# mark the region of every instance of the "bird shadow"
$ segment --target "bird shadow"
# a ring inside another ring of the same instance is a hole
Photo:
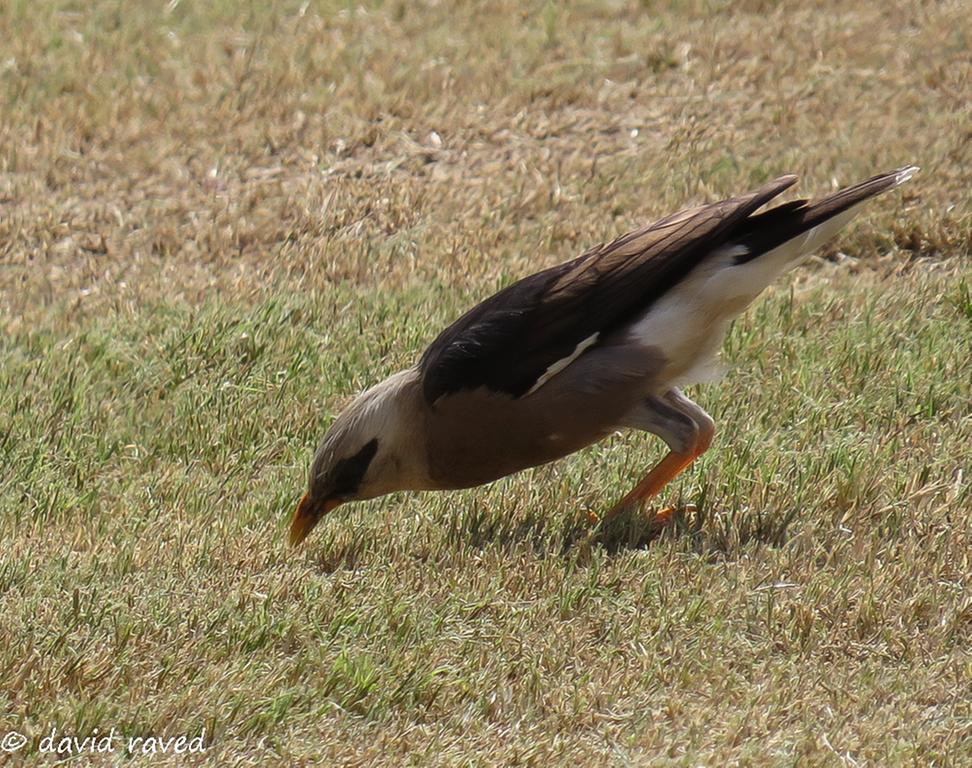
[[[612,554],[631,549],[644,549],[665,533],[665,528],[639,510],[622,510],[605,520],[593,521],[583,512],[567,516],[549,516],[534,512],[519,516],[499,515],[481,508],[470,508],[453,518],[449,524],[447,539],[450,544],[478,549],[489,547],[511,549],[525,545],[537,552],[566,555],[574,551],[600,546]]]
[[[705,505],[678,504],[664,522],[650,512],[634,508],[621,510],[606,519],[594,522],[583,512],[566,518],[555,519],[531,513],[515,520],[490,515],[478,510],[469,510],[451,521],[447,537],[451,543],[478,549],[493,546],[508,549],[527,544],[536,551],[564,555],[588,551],[598,546],[611,555],[637,550],[646,550],[658,541],[682,541],[691,552],[718,559],[732,559],[744,548],[753,544],[774,547],[783,546],[789,538],[789,529],[796,516],[796,511],[709,510]]]
[[[789,530],[798,510],[710,509],[704,504],[678,504],[664,524],[649,511],[625,508],[608,518],[593,523],[584,511],[565,517],[547,516],[534,512],[515,517],[490,511],[482,507],[471,507],[451,516],[441,530],[440,546],[456,550],[497,548],[509,552],[525,546],[542,556],[578,557],[583,561],[596,547],[613,556],[632,551],[645,550],[660,542],[679,542],[683,549],[710,560],[733,560],[751,545],[781,547],[790,539]],[[326,574],[341,570],[354,570],[363,562],[375,556],[380,545],[374,537],[337,536],[320,549],[317,566]],[[413,552],[414,556],[422,559],[421,553]]]

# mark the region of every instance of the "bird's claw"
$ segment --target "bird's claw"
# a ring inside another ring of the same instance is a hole
[[[662,528],[667,526],[673,522],[674,516],[677,510],[672,506],[668,506],[655,512],[650,517],[650,526],[653,528]]]
[[[680,508],[673,506],[667,506],[659,510],[647,512],[647,519],[651,527],[659,529],[669,526],[674,520]],[[637,511],[638,504],[623,505],[619,504],[602,516],[591,510],[586,511],[589,524],[594,525],[616,518],[619,514]],[[693,515],[698,511],[695,504],[688,504],[681,508],[681,512],[686,516]]]
[[[655,529],[660,529],[670,525],[674,522],[675,514],[680,510],[673,506],[668,506],[654,513],[651,519],[651,527]],[[696,505],[692,504],[686,504],[681,510],[684,517],[692,516],[696,514],[698,510]]]

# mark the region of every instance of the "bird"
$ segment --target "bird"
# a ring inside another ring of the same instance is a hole
[[[623,429],[642,430],[662,438],[669,451],[605,515],[641,508],[708,449],[715,434],[714,420],[682,391],[685,386],[707,380],[719,367],[718,354],[731,321],[775,280],[828,241],[856,215],[866,200],[903,184],[920,169],[910,165],[871,178],[813,201],[801,198],[759,211],[798,180],[794,175],[781,176],[746,194],[683,210],[510,284],[471,309],[440,333],[410,367],[391,376],[357,396],[331,423],[311,462],[306,489],[293,514],[288,538],[299,545],[321,519],[340,505],[402,491],[455,490],[483,485],[508,475],[560,459]]]

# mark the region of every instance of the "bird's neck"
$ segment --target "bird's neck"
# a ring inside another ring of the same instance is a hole
[[[375,387],[373,391],[380,396],[382,403],[379,407],[385,410],[384,438],[389,441],[396,464],[393,474],[395,487],[388,490],[427,490],[435,487],[429,475],[426,434],[427,410],[422,392],[420,372],[415,368],[409,368],[390,377]]]

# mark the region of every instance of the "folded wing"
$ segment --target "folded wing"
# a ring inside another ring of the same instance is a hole
[[[538,385],[589,349],[594,347],[611,332],[641,314],[684,277],[711,251],[731,241],[749,216],[796,181],[794,176],[783,176],[746,195],[681,212],[591,250],[573,260],[522,279],[479,304],[442,332],[427,349],[420,360],[424,397],[430,405],[447,394],[481,387],[516,398],[528,396]]]

